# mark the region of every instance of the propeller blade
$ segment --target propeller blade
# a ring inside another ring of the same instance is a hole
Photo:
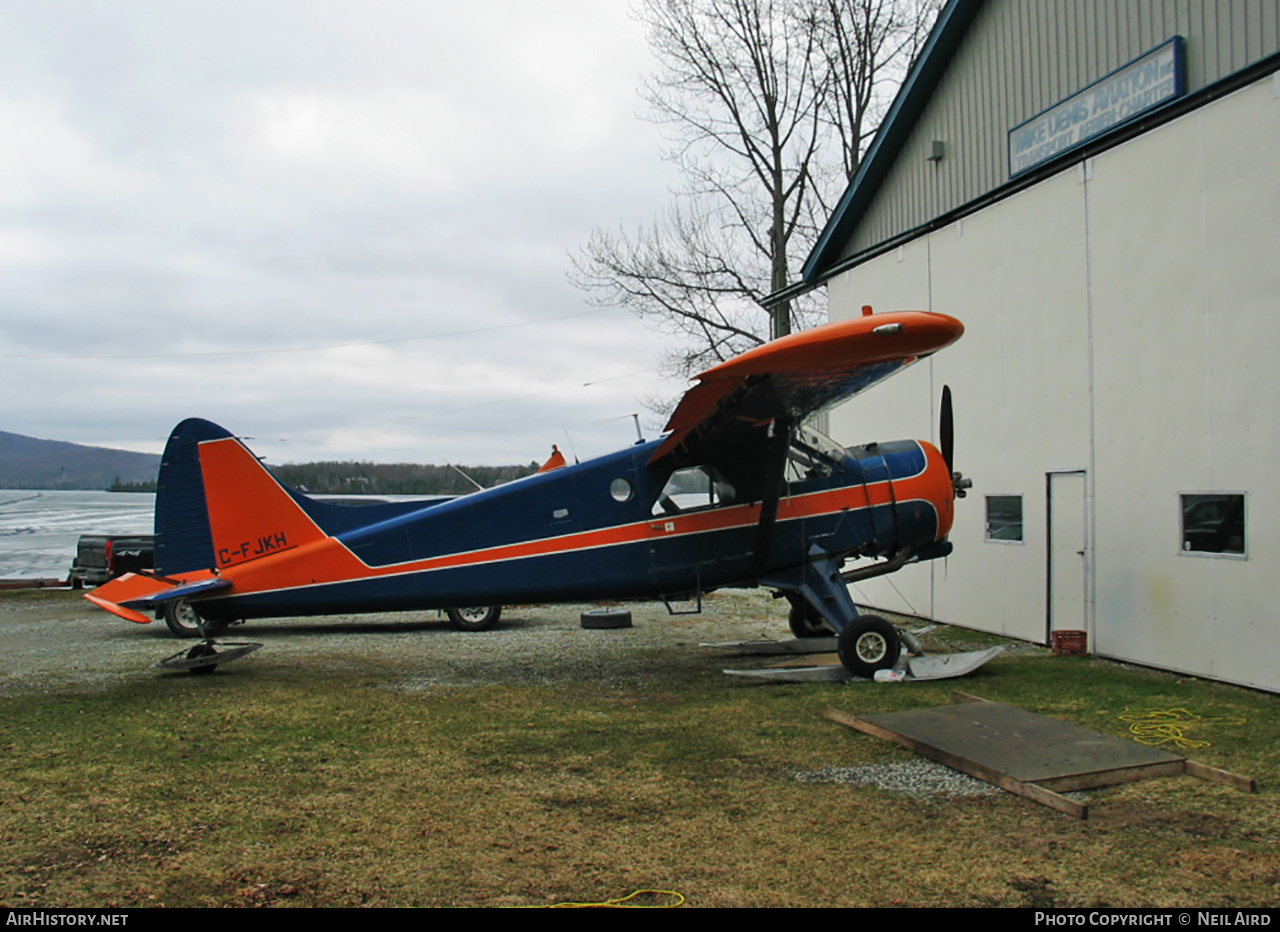
[[[954,424],[951,391],[948,385],[943,386],[941,401],[939,435],[941,454],[949,472],[954,472],[954,463],[953,459],[954,447]]]

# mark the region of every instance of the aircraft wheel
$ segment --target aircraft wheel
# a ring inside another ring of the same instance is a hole
[[[208,644],[197,644],[188,651],[186,657],[188,659],[194,659],[216,653],[216,649]],[[208,675],[213,673],[217,669],[217,664],[211,664],[209,665],[190,668],[189,671],[192,675]]]
[[[227,627],[229,622],[222,620],[203,620],[191,603],[184,599],[179,599],[163,603],[162,614],[166,625],[174,637],[187,639],[211,637],[219,633]]]
[[[484,631],[493,628],[501,616],[502,606],[480,606],[479,607],[451,608],[446,611],[451,624],[455,629],[463,631]]]
[[[788,621],[790,630],[794,637],[798,639],[835,636],[835,632],[821,615],[813,609],[803,597],[797,596],[787,596],[790,603],[790,609]]]
[[[852,675],[871,678],[877,670],[893,668],[899,657],[901,647],[898,632],[891,623],[877,616],[865,615],[857,618],[843,629],[838,636],[838,654],[843,665]]]

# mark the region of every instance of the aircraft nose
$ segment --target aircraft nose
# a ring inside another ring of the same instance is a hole
[[[944,539],[949,533],[953,524],[955,499],[964,495],[957,485],[957,480],[966,483],[965,488],[972,484],[968,480],[958,479],[958,474],[953,475],[952,471],[938,448],[928,441],[919,441],[925,452],[927,463],[926,467],[927,489],[926,496],[936,509],[938,516],[938,540]]]

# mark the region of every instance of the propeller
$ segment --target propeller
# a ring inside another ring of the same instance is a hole
[[[944,385],[941,397],[939,435],[940,451],[948,470],[951,473],[955,498],[964,498],[967,494],[966,490],[972,487],[972,480],[964,478],[961,473],[954,470],[954,419],[951,390],[948,385]]]
[[[941,454],[949,471],[954,469],[954,427],[952,397],[949,385],[943,385],[941,400],[939,434]]]

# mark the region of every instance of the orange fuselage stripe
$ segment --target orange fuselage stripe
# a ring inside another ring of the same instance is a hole
[[[552,555],[567,552],[754,526],[760,518],[759,502],[679,515],[659,516],[633,523],[380,566],[369,566],[353,554],[340,540],[331,537],[226,569],[221,576],[233,583],[232,596],[300,587],[433,571]],[[778,521],[789,521],[912,501],[926,501],[938,511],[939,539],[945,536],[951,525],[949,476],[935,467],[942,461],[930,445],[922,444],[927,458],[926,469],[915,476],[876,483],[844,487],[785,498],[779,504]]]

